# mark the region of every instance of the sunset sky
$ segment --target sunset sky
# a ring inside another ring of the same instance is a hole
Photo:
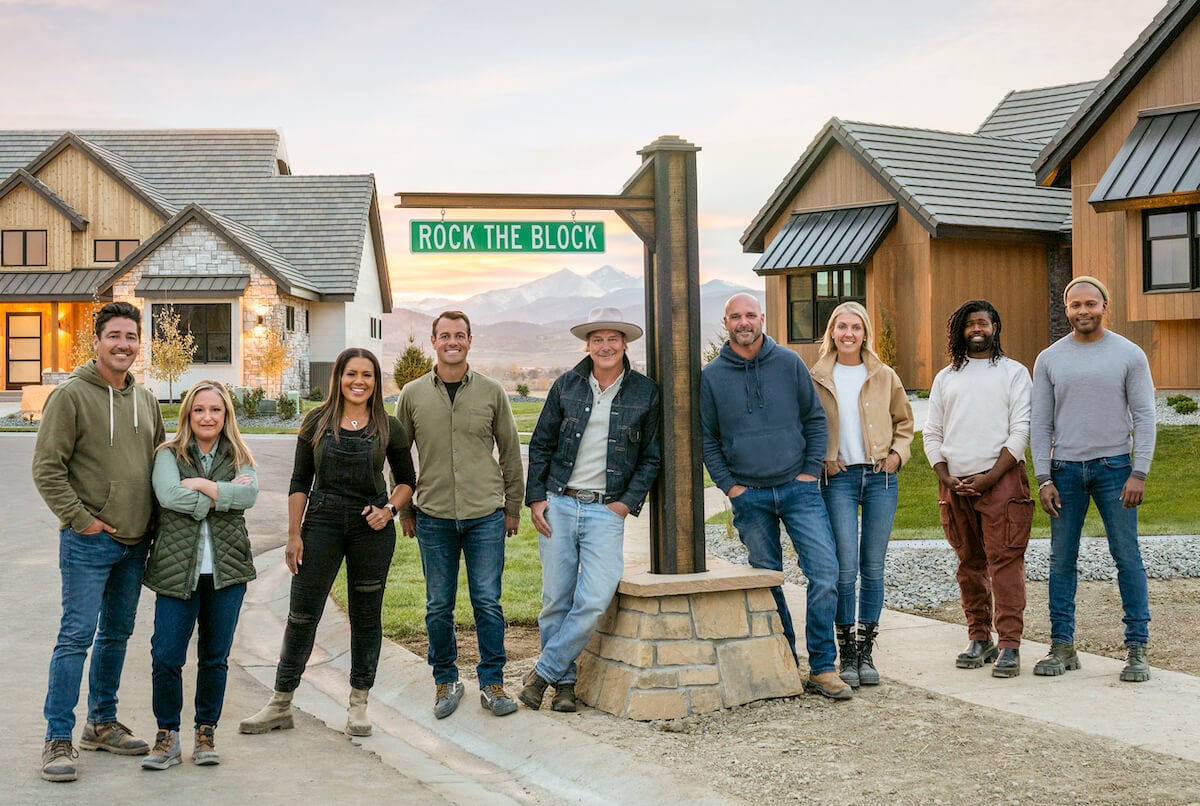
[[[159,0],[0,0],[0,74],[5,77],[3,128],[278,128],[296,174],[375,173],[396,297],[461,296],[527,281],[564,267],[585,273],[607,263],[629,273],[641,272],[641,243],[610,215],[606,254],[573,256],[428,256],[409,253],[408,220],[438,217],[438,211],[396,210],[393,195],[400,191],[615,193],[640,163],[636,151],[662,134],[676,134],[698,145],[702,281],[718,277],[761,288],[737,238],[829,117],[972,132],[1008,91],[1102,78],[1164,3],[1160,0],[979,0],[712,2],[442,2],[255,2],[164,3]],[[446,218],[497,219],[500,213],[450,210]],[[535,216],[546,221],[570,218],[558,212]]]

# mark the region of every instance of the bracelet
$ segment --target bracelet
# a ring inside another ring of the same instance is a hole
[[[1053,479],[1049,479],[1039,484],[1038,489],[1040,491],[1046,487],[1054,484]]]

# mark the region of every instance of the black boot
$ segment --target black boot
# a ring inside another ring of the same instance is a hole
[[[992,663],[999,653],[997,646],[992,642],[990,637],[981,640],[977,639],[971,639],[966,649],[956,657],[956,664],[957,668],[971,669],[980,668],[986,663]]]
[[[839,676],[842,681],[853,688],[858,688],[860,684],[859,670],[858,647],[855,635],[855,624],[841,624],[836,627],[840,658]]]
[[[862,686],[879,685],[880,680],[878,672],[874,665],[872,656],[873,644],[877,636],[877,622],[859,624],[858,641],[859,679]]]

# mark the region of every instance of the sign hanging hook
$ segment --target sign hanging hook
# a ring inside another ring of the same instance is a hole
[[[442,208],[440,212],[441,216],[441,222],[445,223],[446,209]]]
[[[571,216],[572,224],[576,223],[576,210],[572,209],[571,212]]]

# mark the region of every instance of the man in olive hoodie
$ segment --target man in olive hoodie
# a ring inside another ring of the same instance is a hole
[[[128,755],[146,755],[149,745],[117,720],[117,691],[137,606],[148,547],[146,536],[153,510],[151,479],[154,450],[165,439],[164,424],[154,395],[135,381],[129,370],[140,353],[140,311],[129,303],[115,302],[102,307],[95,318],[95,359],[81,366],[51,394],[45,406],[34,453],[33,479],[45,503],[60,520],[59,564],[62,580],[62,618],[49,669],[49,684],[43,712],[47,722],[41,776],[48,781],[72,781],[77,777],[72,736],[85,656],[92,649],[89,677],[88,714],[79,747]]]
[[[762,332],[762,309],[753,295],[736,293],[726,304],[724,322],[730,337],[716,358],[703,368],[701,379],[701,421],[703,429],[703,457],[713,482],[729,497],[734,525],[754,567],[782,571],[781,519],[798,555],[798,562],[807,580],[805,635],[810,671],[804,690],[838,700],[852,697],[852,689],[837,676],[834,632],[838,571],[833,533],[818,483],[826,450],[827,422],[808,370],[795,352],[782,348]],[[790,613],[780,586],[772,588],[785,634],[795,657],[795,634]]]

